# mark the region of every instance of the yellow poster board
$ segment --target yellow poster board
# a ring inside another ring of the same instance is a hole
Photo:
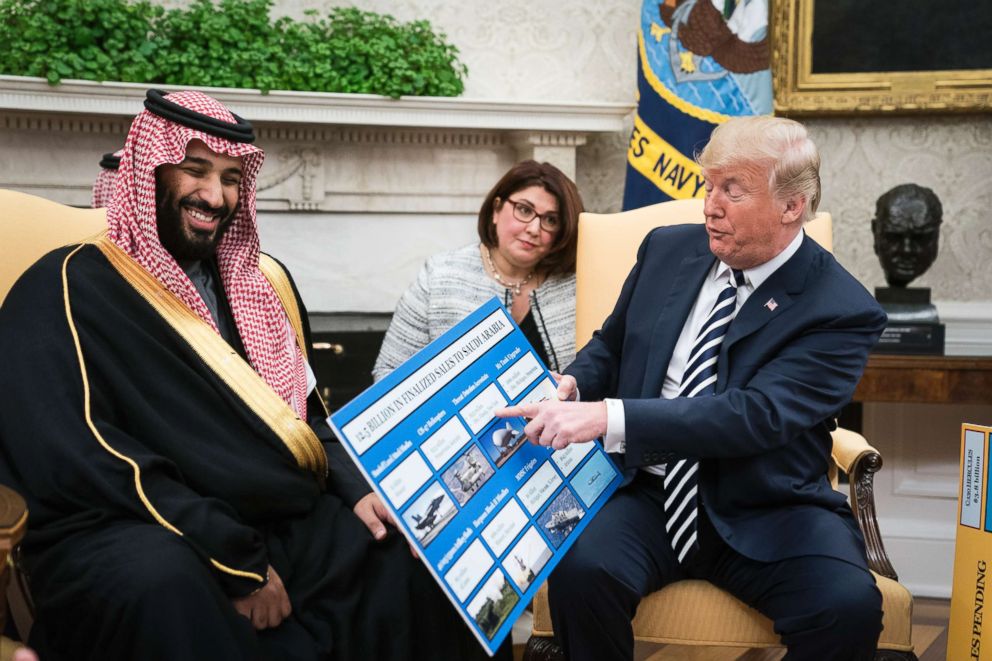
[[[947,661],[992,661],[992,618],[987,607],[990,599],[988,575],[992,565],[992,506],[988,503],[991,495],[989,467],[991,427],[963,423],[961,438],[961,462],[959,502],[959,516],[957,530],[947,655]]]

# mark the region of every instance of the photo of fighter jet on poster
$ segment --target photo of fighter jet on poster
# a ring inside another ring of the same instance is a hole
[[[458,510],[451,499],[445,492],[440,483],[434,482],[403,512],[403,518],[422,546],[427,547],[455,514]]]

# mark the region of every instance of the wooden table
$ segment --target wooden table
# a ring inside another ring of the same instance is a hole
[[[869,359],[866,370],[855,392],[854,400],[860,402],[896,402],[966,404],[972,403],[992,404],[992,357],[952,356],[917,356],[873,354]]]

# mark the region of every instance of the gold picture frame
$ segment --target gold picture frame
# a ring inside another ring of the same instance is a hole
[[[884,72],[817,73],[813,72],[814,3],[832,0],[772,0],[769,19],[772,50],[771,59],[775,114],[789,116],[814,115],[891,114],[950,112],[992,112],[992,69],[978,69]]]

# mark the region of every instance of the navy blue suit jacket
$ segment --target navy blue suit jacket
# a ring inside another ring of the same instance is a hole
[[[646,237],[612,314],[565,372],[576,377],[583,401],[611,397],[623,399],[626,423],[626,452],[621,459],[628,477],[639,467],[686,457],[700,457],[700,497],[719,535],[738,552],[755,560],[770,561],[806,555],[827,555],[865,566],[864,542],[843,496],[832,488],[827,478],[834,416],[851,398],[872,348],[886,324],[886,316],[870,294],[824,250],[807,236],[796,253],[752,293],[732,323],[720,351],[716,394],[708,397],[660,399],[661,387],[676,343],[705,278],[715,262],[704,227],[696,224],[657,228]]]

